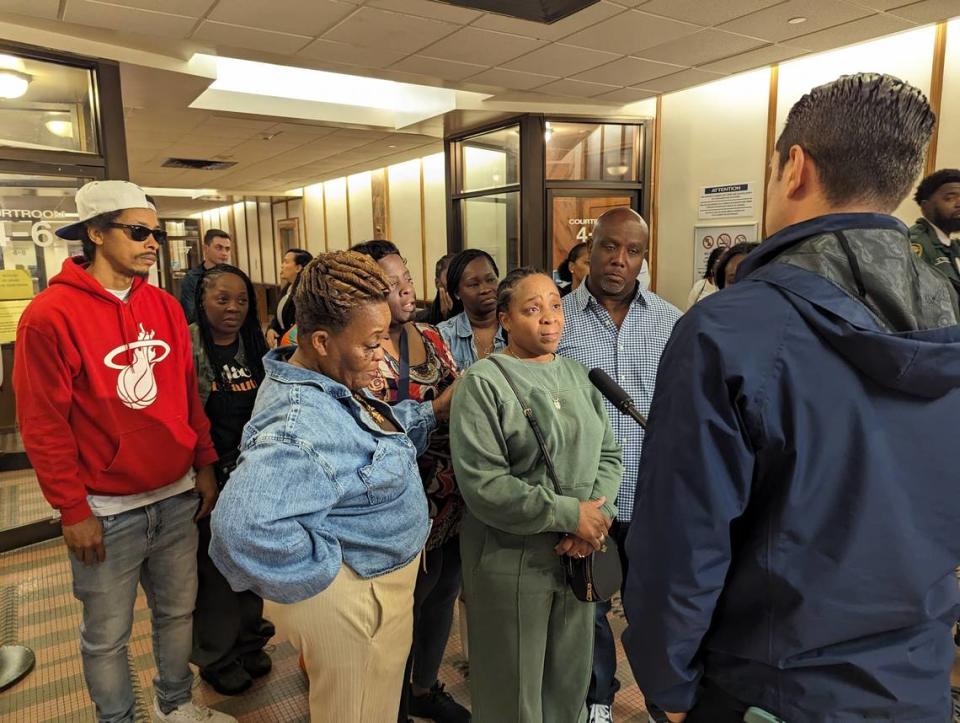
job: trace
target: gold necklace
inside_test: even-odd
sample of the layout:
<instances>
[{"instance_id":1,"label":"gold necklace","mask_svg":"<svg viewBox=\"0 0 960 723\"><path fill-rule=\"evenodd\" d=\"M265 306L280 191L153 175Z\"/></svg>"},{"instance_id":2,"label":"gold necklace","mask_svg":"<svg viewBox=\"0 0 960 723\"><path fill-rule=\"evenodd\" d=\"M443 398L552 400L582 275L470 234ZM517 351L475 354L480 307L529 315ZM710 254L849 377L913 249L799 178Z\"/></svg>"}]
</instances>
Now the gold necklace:
<instances>
[{"instance_id":1,"label":"gold necklace","mask_svg":"<svg viewBox=\"0 0 960 723\"><path fill-rule=\"evenodd\" d=\"M562 410L562 403L560 397L560 385L559 381L555 379L556 385L556 393L550 392L554 406L557 410ZM509 355L520 361L525 361L510 349L509 345L504 348L504 352ZM557 356L554 352L552 361L556 360Z\"/></svg>"},{"instance_id":2,"label":"gold necklace","mask_svg":"<svg viewBox=\"0 0 960 723\"><path fill-rule=\"evenodd\" d=\"M386 417L377 410L370 402L357 392L354 392L352 395L361 406L362 408L366 410L377 424L382 427L387 421Z\"/></svg>"}]
</instances>

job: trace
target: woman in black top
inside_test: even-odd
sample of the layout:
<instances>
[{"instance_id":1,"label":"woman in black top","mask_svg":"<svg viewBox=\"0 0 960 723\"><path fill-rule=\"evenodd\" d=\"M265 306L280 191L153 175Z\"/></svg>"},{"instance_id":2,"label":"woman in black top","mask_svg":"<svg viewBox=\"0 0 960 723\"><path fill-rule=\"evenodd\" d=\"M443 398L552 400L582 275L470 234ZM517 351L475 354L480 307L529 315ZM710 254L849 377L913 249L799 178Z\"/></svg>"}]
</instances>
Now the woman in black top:
<instances>
[{"instance_id":1,"label":"woman in black top","mask_svg":"<svg viewBox=\"0 0 960 723\"><path fill-rule=\"evenodd\" d=\"M284 255L281 262L280 275L285 284L281 290L281 297L278 303L276 314L270 323L266 337L269 348L275 348L282 338L295 324L295 307L294 298L296 289L302 270L314 257L308 251L301 249L290 249Z\"/></svg>"},{"instance_id":2,"label":"woman in black top","mask_svg":"<svg viewBox=\"0 0 960 723\"><path fill-rule=\"evenodd\" d=\"M586 243L581 242L575 245L570 249L566 258L558 267L557 274L562 281L567 283L561 290L560 294L562 298L576 290L590 272L589 255L589 249Z\"/></svg>"},{"instance_id":3,"label":"woman in black top","mask_svg":"<svg viewBox=\"0 0 960 723\"><path fill-rule=\"evenodd\" d=\"M190 328L200 396L211 425L211 437L220 459L216 464L217 480L221 490L237 460L243 428L251 416L258 389L264 377L262 358L268 349L259 327L254 287L244 272L234 266L218 265L207 272L198 288L196 300L197 320ZM221 694L236 695L249 688L253 679L269 672L273 664L263 648L274 632L273 625L262 618L263 601L252 592L234 592L209 558L210 526L209 517L199 521L198 572L198 593L194 617L194 649L191 659L200 669L201 677Z\"/></svg>"}]
</instances>

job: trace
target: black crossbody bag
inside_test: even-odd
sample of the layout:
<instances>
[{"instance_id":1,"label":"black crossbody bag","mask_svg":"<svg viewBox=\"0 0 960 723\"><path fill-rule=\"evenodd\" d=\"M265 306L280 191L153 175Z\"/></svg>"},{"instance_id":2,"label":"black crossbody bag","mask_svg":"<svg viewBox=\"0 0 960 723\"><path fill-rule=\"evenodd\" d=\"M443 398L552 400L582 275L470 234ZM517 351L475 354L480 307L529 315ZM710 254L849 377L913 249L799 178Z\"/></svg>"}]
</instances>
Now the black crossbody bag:
<instances>
[{"instance_id":1,"label":"black crossbody bag","mask_svg":"<svg viewBox=\"0 0 960 723\"><path fill-rule=\"evenodd\" d=\"M618 549L614 539L607 537L602 547L586 557L580 558L565 555L560 558L568 584L577 599L586 602L607 602L619 591L622 584L622 571ZM500 361L491 355L489 359L497 366L516 396L535 435L556 494L563 496L556 470L542 431L531 407L526 404L514 381Z\"/></svg>"}]
</instances>

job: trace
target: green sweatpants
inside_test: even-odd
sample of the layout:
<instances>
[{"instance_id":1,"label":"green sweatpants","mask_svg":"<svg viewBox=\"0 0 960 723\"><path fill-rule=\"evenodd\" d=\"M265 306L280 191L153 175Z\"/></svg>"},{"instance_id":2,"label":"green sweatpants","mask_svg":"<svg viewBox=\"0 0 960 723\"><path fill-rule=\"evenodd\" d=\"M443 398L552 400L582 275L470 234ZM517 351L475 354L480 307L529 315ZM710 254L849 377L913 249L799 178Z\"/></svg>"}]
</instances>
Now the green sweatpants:
<instances>
[{"instance_id":1,"label":"green sweatpants","mask_svg":"<svg viewBox=\"0 0 960 723\"><path fill-rule=\"evenodd\" d=\"M566 585L559 557L552 551L559 535L551 533L528 536L513 535L487 527L468 514L461 533L464 587L467 611L472 711L474 723L583 723L586 719L585 701L591 675L594 626L594 605L577 600Z\"/></svg>"}]
</instances>

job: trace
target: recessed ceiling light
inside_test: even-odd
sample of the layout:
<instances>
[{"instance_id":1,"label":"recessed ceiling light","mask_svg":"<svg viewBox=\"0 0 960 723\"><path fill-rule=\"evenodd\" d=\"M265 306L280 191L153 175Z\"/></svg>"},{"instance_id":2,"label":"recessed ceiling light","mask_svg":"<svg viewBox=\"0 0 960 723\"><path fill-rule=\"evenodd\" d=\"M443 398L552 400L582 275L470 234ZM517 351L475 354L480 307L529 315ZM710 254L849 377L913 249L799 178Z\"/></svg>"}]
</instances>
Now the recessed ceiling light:
<instances>
[{"instance_id":1,"label":"recessed ceiling light","mask_svg":"<svg viewBox=\"0 0 960 723\"><path fill-rule=\"evenodd\" d=\"M388 145L387 147L390 149L392 149L396 148L396 145Z\"/></svg>"},{"instance_id":2,"label":"recessed ceiling light","mask_svg":"<svg viewBox=\"0 0 960 723\"><path fill-rule=\"evenodd\" d=\"M797 17L790 18L787 22L792 25L798 25L803 23L807 21L806 17L799 16Z\"/></svg>"}]
</instances>

